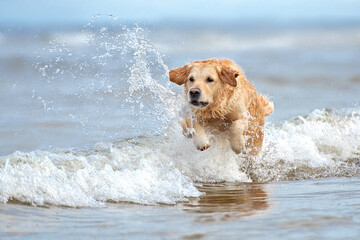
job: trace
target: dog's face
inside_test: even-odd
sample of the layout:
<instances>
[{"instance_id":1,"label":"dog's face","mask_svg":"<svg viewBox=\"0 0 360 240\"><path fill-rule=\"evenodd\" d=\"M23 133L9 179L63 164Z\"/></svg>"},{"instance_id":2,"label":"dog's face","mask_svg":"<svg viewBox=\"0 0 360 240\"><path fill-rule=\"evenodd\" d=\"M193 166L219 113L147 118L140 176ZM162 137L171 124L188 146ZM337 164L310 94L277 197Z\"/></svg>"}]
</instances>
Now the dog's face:
<instances>
[{"instance_id":1,"label":"dog's face","mask_svg":"<svg viewBox=\"0 0 360 240\"><path fill-rule=\"evenodd\" d=\"M239 74L230 68L222 66L218 61L214 60L205 60L207 61L195 62L191 63L183 67L178 68L170 71L170 81L177 83L178 85L185 84L185 97L190 106L194 108L204 109L207 107L212 105L219 97L220 92L224 85L224 84L228 84L234 87L237 85L236 78Z\"/></svg>"},{"instance_id":2,"label":"dog's face","mask_svg":"<svg viewBox=\"0 0 360 240\"><path fill-rule=\"evenodd\" d=\"M185 90L186 100L190 103L191 107L198 108L203 108L209 105L213 102L216 97L218 91L221 86L220 80L215 67L211 65L195 64L190 70L185 83Z\"/></svg>"}]
</instances>

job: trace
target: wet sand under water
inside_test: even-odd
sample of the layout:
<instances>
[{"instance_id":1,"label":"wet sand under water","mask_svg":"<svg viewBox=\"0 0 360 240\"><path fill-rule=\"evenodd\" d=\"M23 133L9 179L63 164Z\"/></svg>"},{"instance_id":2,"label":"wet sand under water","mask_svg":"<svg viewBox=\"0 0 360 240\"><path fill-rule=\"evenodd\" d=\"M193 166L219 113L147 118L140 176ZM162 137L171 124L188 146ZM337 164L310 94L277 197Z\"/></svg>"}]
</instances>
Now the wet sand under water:
<instances>
[{"instance_id":1,"label":"wet sand under water","mask_svg":"<svg viewBox=\"0 0 360 240\"><path fill-rule=\"evenodd\" d=\"M206 184L197 187L204 194L197 198L192 198L187 202L179 203L175 205L142 205L126 203L109 203L103 208L66 208L54 206L40 207L23 205L11 201L7 204L0 204L0 239L87 239L91 238L108 239L117 239L122 238L135 239L261 239L356 239L360 234L360 177L342 178L319 179L303 181L260 184L254 183L228 183Z\"/></svg>"}]
</instances>

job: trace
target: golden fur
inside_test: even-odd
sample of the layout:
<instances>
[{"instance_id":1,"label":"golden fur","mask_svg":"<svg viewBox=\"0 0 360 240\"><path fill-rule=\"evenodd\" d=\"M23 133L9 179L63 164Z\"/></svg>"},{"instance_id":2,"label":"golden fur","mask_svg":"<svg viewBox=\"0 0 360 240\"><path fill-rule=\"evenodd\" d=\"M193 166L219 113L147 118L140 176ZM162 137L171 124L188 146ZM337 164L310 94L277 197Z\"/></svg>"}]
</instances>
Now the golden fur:
<instances>
[{"instance_id":1,"label":"golden fur","mask_svg":"<svg viewBox=\"0 0 360 240\"><path fill-rule=\"evenodd\" d=\"M199 104L195 105L190 104L192 115L196 116L193 120L189 113L184 120L181 124L186 135L193 137L196 147L200 150L204 150L210 147L206 131L218 131L228 133L229 140L232 150L236 153L244 152L248 148L250 155L257 155L261 149L263 138L263 128L265 121L265 117L272 114L274 107L272 102L267 98L257 93L253 85L248 82L241 69L233 62L227 59L210 59L208 60L192 62L184 66L170 71L169 76L171 81L179 85L184 84L185 95L188 102L190 101L189 93L190 89L201 89L201 94L199 100ZM189 131L192 127L194 132Z\"/></svg>"}]
</instances>

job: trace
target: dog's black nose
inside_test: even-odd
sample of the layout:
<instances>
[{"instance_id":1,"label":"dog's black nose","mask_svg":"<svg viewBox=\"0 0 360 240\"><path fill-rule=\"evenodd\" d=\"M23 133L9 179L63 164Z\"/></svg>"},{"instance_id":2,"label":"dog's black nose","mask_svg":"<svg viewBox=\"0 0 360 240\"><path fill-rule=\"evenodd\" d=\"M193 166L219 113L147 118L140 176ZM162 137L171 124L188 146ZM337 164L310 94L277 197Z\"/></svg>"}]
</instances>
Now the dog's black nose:
<instances>
[{"instance_id":1,"label":"dog's black nose","mask_svg":"<svg viewBox=\"0 0 360 240\"><path fill-rule=\"evenodd\" d=\"M189 94L191 98L195 98L195 99L200 97L201 91L199 88L191 88L189 92Z\"/></svg>"}]
</instances>

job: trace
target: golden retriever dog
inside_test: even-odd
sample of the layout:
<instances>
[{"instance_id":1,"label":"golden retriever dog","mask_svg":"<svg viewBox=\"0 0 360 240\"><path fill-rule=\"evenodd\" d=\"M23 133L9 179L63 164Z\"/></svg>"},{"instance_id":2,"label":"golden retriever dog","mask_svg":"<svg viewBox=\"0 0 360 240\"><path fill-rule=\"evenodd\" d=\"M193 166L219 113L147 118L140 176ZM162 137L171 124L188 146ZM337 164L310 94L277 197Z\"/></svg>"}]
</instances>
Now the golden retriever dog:
<instances>
[{"instance_id":1,"label":"golden retriever dog","mask_svg":"<svg viewBox=\"0 0 360 240\"><path fill-rule=\"evenodd\" d=\"M267 98L259 94L251 83L248 82L241 69L233 62L227 59L210 59L208 60L192 62L184 66L169 71L170 81L180 85L184 84L185 96L186 100L189 104L191 110L185 117L184 121L180 122L185 136L192 137L195 145L201 151L208 149L210 147L209 134L225 133L227 135L231 148L236 154L243 153L249 153L253 156L257 155L261 149L263 140L263 127L265 123L265 117L271 115L274 109L273 103Z\"/></svg>"}]
</instances>

